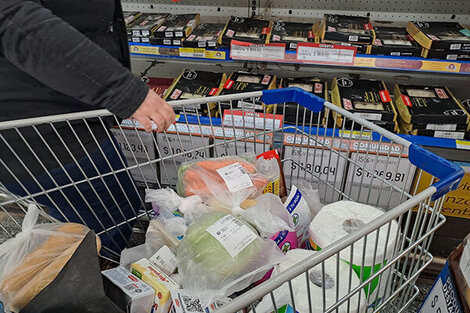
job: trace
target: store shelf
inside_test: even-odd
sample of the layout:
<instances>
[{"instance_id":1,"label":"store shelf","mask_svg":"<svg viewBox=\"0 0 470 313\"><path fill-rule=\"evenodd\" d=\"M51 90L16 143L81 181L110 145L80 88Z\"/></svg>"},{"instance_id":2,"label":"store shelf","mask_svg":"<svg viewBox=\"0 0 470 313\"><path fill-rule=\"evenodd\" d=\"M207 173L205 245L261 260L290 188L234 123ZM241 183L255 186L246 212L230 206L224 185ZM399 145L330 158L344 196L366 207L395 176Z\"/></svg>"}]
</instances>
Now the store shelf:
<instances>
[{"instance_id":1,"label":"store shelf","mask_svg":"<svg viewBox=\"0 0 470 313\"><path fill-rule=\"evenodd\" d=\"M145 43L129 43L130 50L132 57L157 58L164 58L184 61L189 59L211 61L222 61L226 62L241 61L258 61L274 63L303 64L307 64L325 66L356 68L365 68L404 71L446 73L451 74L466 75L470 74L470 61L458 61L436 60L412 57L381 56L356 54L351 64L326 64L322 62L308 61L301 61L297 60L296 51L286 51L284 55L284 59L269 60L253 57L240 57L235 60L230 59L230 49L226 48L213 49L195 48L188 48L173 46L156 46Z\"/></svg>"}]
</instances>

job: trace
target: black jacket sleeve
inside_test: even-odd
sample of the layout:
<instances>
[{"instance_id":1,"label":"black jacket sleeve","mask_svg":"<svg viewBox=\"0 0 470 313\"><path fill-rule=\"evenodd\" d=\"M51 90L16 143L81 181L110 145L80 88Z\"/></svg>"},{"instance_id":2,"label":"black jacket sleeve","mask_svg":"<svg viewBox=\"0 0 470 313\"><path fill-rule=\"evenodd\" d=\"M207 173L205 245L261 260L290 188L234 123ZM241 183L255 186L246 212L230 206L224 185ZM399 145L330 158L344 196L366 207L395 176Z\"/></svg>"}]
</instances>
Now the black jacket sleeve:
<instances>
[{"instance_id":1,"label":"black jacket sleeve","mask_svg":"<svg viewBox=\"0 0 470 313\"><path fill-rule=\"evenodd\" d=\"M148 91L148 87L104 50L90 40L77 30L37 2L33 0L0 0L0 53L13 64L25 72L52 88L58 91L73 97L87 104L105 108L121 117L126 118L132 114L144 100Z\"/></svg>"}]
</instances>

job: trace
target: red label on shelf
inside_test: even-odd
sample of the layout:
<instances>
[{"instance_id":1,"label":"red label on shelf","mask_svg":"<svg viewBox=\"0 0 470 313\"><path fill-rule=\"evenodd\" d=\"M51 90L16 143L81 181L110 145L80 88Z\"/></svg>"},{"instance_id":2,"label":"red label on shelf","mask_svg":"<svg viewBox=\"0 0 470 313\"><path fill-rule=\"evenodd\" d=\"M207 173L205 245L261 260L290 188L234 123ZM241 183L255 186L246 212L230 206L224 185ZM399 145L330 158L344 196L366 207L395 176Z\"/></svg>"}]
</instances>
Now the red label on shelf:
<instances>
[{"instance_id":1,"label":"red label on shelf","mask_svg":"<svg viewBox=\"0 0 470 313\"><path fill-rule=\"evenodd\" d=\"M318 94L318 93L322 93L323 92L323 88L322 84L318 83L315 83L314 92Z\"/></svg>"},{"instance_id":2,"label":"red label on shelf","mask_svg":"<svg viewBox=\"0 0 470 313\"><path fill-rule=\"evenodd\" d=\"M364 29L367 30L372 30L373 28L372 24L370 23L366 23L368 24L364 24Z\"/></svg>"},{"instance_id":3,"label":"red label on shelf","mask_svg":"<svg viewBox=\"0 0 470 313\"><path fill-rule=\"evenodd\" d=\"M383 91L379 91L379 94L381 98L382 102L391 102L391 98L389 93L388 90L381 90Z\"/></svg>"},{"instance_id":4,"label":"red label on shelf","mask_svg":"<svg viewBox=\"0 0 470 313\"><path fill-rule=\"evenodd\" d=\"M271 29L269 28L271 27L265 27L262 29L262 33L261 34L265 35L269 34Z\"/></svg>"},{"instance_id":5,"label":"red label on shelf","mask_svg":"<svg viewBox=\"0 0 470 313\"><path fill-rule=\"evenodd\" d=\"M219 88L212 88L210 92L209 93L210 96L212 96L216 95L219 90Z\"/></svg>"},{"instance_id":6,"label":"red label on shelf","mask_svg":"<svg viewBox=\"0 0 470 313\"><path fill-rule=\"evenodd\" d=\"M308 38L315 38L315 36L313 32L314 31L308 31Z\"/></svg>"},{"instance_id":7,"label":"red label on shelf","mask_svg":"<svg viewBox=\"0 0 470 313\"><path fill-rule=\"evenodd\" d=\"M405 105L409 107L412 107L412 103L409 97L405 95L401 95L401 97Z\"/></svg>"},{"instance_id":8,"label":"red label on shelf","mask_svg":"<svg viewBox=\"0 0 470 313\"><path fill-rule=\"evenodd\" d=\"M223 89L231 89L232 85L233 87L234 81L229 79L230 80L227 80L223 87Z\"/></svg>"},{"instance_id":9,"label":"red label on shelf","mask_svg":"<svg viewBox=\"0 0 470 313\"><path fill-rule=\"evenodd\" d=\"M447 99L449 98L447 94L444 89L440 88L435 88L435 90L437 94L440 99Z\"/></svg>"}]
</instances>

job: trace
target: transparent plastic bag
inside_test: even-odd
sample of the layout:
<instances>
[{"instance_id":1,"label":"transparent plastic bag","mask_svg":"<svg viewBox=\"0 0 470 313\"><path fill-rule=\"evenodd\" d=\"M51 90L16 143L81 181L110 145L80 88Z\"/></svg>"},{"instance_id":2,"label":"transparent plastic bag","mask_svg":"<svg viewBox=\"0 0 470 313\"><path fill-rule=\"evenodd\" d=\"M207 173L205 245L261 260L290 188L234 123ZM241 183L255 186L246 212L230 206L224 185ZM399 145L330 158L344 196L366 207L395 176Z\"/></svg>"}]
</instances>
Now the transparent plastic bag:
<instances>
[{"instance_id":1,"label":"transparent plastic bag","mask_svg":"<svg viewBox=\"0 0 470 313\"><path fill-rule=\"evenodd\" d=\"M39 216L39 210L35 205L30 204L22 224L22 231L13 238L0 245L0 300L5 305L5 309L14 312L18 312L55 279L90 230L86 226L74 223L58 223L36 224ZM96 237L98 252L101 247L98 237Z\"/></svg>"},{"instance_id":2,"label":"transparent plastic bag","mask_svg":"<svg viewBox=\"0 0 470 313\"><path fill-rule=\"evenodd\" d=\"M196 220L191 224L179 246L177 254L177 262L179 273L185 289L201 299L205 299L207 305L224 296L228 296L247 287L252 283L260 279L285 257L273 241L261 238L248 223L232 215L218 212L211 212Z\"/></svg>"}]
</instances>

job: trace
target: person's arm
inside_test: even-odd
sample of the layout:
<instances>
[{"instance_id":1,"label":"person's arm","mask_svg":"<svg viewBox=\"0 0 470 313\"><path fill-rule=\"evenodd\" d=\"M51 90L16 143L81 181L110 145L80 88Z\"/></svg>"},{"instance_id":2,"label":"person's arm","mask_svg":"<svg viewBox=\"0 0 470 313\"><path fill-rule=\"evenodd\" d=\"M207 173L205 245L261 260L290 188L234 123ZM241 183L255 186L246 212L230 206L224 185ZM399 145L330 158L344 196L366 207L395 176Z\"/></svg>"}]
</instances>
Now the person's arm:
<instances>
[{"instance_id":1,"label":"person's arm","mask_svg":"<svg viewBox=\"0 0 470 313\"><path fill-rule=\"evenodd\" d=\"M148 128L151 120L155 121L159 129L166 128L171 122L173 112L170 106L153 92L149 91L148 86L136 77L109 54L77 30L37 2L33 0L0 0L0 54L20 69L52 88L88 104L106 108L120 117L126 118L133 115Z\"/></svg>"}]
</instances>

